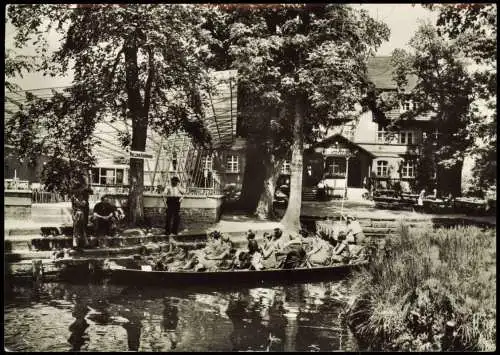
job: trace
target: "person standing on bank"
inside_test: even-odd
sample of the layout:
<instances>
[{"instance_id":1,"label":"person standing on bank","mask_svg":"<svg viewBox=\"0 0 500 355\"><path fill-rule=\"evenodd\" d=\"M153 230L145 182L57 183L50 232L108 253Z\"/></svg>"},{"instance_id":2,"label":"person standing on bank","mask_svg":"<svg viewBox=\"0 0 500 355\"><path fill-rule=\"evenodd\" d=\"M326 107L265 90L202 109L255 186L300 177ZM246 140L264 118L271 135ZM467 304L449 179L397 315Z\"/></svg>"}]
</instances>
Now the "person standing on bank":
<instances>
[{"instance_id":1,"label":"person standing on bank","mask_svg":"<svg viewBox=\"0 0 500 355\"><path fill-rule=\"evenodd\" d=\"M180 220L180 204L185 193L183 189L179 185L180 181L178 177L173 177L171 180L171 186L166 187L164 194L166 197L166 203L167 207L166 216L166 226L165 230L167 235L172 234L177 236Z\"/></svg>"},{"instance_id":2,"label":"person standing on bank","mask_svg":"<svg viewBox=\"0 0 500 355\"><path fill-rule=\"evenodd\" d=\"M73 222L73 248L80 250L88 246L87 230L89 210L89 195L92 194L88 178L80 167L76 167L71 180L71 198Z\"/></svg>"}]
</instances>

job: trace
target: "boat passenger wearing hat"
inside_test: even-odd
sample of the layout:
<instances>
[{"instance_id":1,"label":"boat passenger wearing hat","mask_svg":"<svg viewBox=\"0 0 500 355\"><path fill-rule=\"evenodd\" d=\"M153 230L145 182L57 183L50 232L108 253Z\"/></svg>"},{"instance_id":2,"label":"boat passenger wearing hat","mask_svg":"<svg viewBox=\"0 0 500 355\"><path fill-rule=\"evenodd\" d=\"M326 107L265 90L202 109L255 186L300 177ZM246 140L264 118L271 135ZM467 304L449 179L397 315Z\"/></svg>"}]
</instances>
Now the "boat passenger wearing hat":
<instances>
[{"instance_id":1,"label":"boat passenger wearing hat","mask_svg":"<svg viewBox=\"0 0 500 355\"><path fill-rule=\"evenodd\" d=\"M331 244L325 240L317 233L313 236L311 246L311 250L307 252L307 261L309 266L323 266L329 264L333 250L333 248Z\"/></svg>"},{"instance_id":2,"label":"boat passenger wearing hat","mask_svg":"<svg viewBox=\"0 0 500 355\"><path fill-rule=\"evenodd\" d=\"M255 233L251 230L249 230L247 234L248 244L248 253L251 257L251 269L257 270L261 270L263 268L263 264L262 255L261 249L255 239Z\"/></svg>"},{"instance_id":3,"label":"boat passenger wearing hat","mask_svg":"<svg viewBox=\"0 0 500 355\"><path fill-rule=\"evenodd\" d=\"M262 260L264 270L265 269L271 269L276 268L276 251L275 246L272 240L273 236L269 233L265 232L263 236L264 243L262 249L262 250L263 262Z\"/></svg>"},{"instance_id":4,"label":"boat passenger wearing hat","mask_svg":"<svg viewBox=\"0 0 500 355\"><path fill-rule=\"evenodd\" d=\"M195 267L196 271L204 270L211 271L215 271L224 263L224 259L230 255L231 247L225 242L221 233L217 231L213 231L211 235L213 239L211 245L202 250L204 252L197 255L198 263Z\"/></svg>"},{"instance_id":5,"label":"boat passenger wearing hat","mask_svg":"<svg viewBox=\"0 0 500 355\"><path fill-rule=\"evenodd\" d=\"M180 204L185 193L185 192L179 185L180 181L178 177L173 177L171 180L171 186L166 187L164 194L166 197L166 203L167 207L166 216L166 235L172 234L177 235L180 221Z\"/></svg>"},{"instance_id":6,"label":"boat passenger wearing hat","mask_svg":"<svg viewBox=\"0 0 500 355\"><path fill-rule=\"evenodd\" d=\"M353 237L353 242L358 244L362 244L365 242L366 238L364 234L361 226L359 222L355 217L351 216L347 216L347 240L349 241L349 237Z\"/></svg>"},{"instance_id":7,"label":"boat passenger wearing hat","mask_svg":"<svg viewBox=\"0 0 500 355\"><path fill-rule=\"evenodd\" d=\"M345 262L349 257L349 248L348 244L346 240L346 235L343 231L339 233L338 238L338 242L334 249L332 254L333 254L331 258L332 262Z\"/></svg>"}]
</instances>

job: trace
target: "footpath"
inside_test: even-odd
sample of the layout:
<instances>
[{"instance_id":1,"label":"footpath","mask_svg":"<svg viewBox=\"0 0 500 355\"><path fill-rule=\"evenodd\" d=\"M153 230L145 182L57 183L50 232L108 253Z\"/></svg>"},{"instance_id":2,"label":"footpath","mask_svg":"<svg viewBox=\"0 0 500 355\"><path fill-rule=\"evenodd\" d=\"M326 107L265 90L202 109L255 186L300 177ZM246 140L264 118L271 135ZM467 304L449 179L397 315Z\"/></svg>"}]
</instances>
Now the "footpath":
<instances>
[{"instance_id":1,"label":"footpath","mask_svg":"<svg viewBox=\"0 0 500 355\"><path fill-rule=\"evenodd\" d=\"M426 214L409 211L400 211L375 209L370 201L353 202L348 200L343 203L339 201L319 202L304 202L302 209L302 221L306 226L314 228L321 224L328 228L328 219L337 220L341 213L357 217L366 235L380 239L384 239L387 235L396 233L398 225L403 221L412 226L434 225L439 226L467 225L471 224L483 226L496 227L496 216L438 215ZM71 246L71 225L68 221L68 206L64 204L57 206L48 204L44 206L38 205L32 219L28 220L16 220L8 219L4 221L4 257L9 262L16 262L44 258L50 258L53 240L59 245ZM229 236L235 245L244 245L246 241L246 232L250 229L257 233L257 238L261 239L263 232L272 232L274 228L283 228L278 221L265 221L235 213L231 214L227 213L216 223L205 225L189 226L180 232L175 240L182 243L202 242L207 231L217 230ZM125 247L130 248L129 253L136 253L142 246L165 242L167 238L159 228L155 228L150 235L146 236L135 233L129 234L130 238L120 238L119 247L85 251L89 255L117 255L123 252ZM45 251L32 250L36 243L46 244ZM47 230L57 232L52 236L47 236Z\"/></svg>"}]
</instances>

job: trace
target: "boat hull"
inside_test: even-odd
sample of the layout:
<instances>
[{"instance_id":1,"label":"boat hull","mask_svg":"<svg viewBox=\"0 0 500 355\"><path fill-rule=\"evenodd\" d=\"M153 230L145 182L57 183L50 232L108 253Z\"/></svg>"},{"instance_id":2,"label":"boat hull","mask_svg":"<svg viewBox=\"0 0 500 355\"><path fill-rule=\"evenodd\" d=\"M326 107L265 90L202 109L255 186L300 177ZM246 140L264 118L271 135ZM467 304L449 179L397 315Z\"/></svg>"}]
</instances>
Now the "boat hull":
<instances>
[{"instance_id":1,"label":"boat hull","mask_svg":"<svg viewBox=\"0 0 500 355\"><path fill-rule=\"evenodd\" d=\"M340 279L346 276L354 270L358 270L368 264L364 262L356 264L347 264L329 267L285 269L256 271L246 270L242 270L211 272L179 272L157 271L147 271L128 269L117 269L104 271L104 275L110 282L122 284L126 284L141 285L145 284L168 287L176 287L179 285L225 285L229 286L237 284L251 284L255 285L270 284L283 284L322 281L331 281Z\"/></svg>"}]
</instances>

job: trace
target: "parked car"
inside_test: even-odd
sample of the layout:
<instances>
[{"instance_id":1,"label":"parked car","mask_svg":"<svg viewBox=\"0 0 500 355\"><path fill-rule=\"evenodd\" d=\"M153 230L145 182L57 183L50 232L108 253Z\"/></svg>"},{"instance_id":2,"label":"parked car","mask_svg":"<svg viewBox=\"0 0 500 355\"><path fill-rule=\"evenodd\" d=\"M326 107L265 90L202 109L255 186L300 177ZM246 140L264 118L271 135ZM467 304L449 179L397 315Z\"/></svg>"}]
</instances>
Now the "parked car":
<instances>
[{"instance_id":1,"label":"parked car","mask_svg":"<svg viewBox=\"0 0 500 355\"><path fill-rule=\"evenodd\" d=\"M235 201L239 199L241 195L241 189L240 189L235 185L237 184L228 184L224 187L223 191L226 201Z\"/></svg>"}]
</instances>

